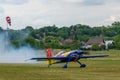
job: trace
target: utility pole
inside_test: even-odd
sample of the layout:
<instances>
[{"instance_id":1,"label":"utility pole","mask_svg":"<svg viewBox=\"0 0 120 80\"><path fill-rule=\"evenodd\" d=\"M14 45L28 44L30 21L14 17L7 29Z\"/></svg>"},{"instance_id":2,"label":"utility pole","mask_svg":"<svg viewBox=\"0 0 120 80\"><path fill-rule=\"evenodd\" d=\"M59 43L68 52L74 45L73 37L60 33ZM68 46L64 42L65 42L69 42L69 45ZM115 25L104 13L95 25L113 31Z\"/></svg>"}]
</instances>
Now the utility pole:
<instances>
[{"instance_id":1,"label":"utility pole","mask_svg":"<svg viewBox=\"0 0 120 80\"><path fill-rule=\"evenodd\" d=\"M5 34L5 52L7 50L8 52L9 44L10 44L9 41L9 28L11 25L11 19L8 15L6 18L7 23L5 24L7 24L7 28Z\"/></svg>"}]
</instances>

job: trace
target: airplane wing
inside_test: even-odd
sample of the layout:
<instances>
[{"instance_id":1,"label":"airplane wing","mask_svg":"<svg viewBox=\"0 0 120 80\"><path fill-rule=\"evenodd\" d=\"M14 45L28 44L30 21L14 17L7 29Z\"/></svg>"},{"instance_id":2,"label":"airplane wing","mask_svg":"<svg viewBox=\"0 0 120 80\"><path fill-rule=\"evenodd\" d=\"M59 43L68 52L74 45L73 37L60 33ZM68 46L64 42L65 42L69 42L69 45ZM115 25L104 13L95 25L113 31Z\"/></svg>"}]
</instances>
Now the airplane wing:
<instances>
[{"instance_id":1,"label":"airplane wing","mask_svg":"<svg viewBox=\"0 0 120 80\"><path fill-rule=\"evenodd\" d=\"M35 60L40 61L53 60L65 60L69 58L65 57L53 57L49 58L45 57L40 57L36 58L32 58L29 60Z\"/></svg>"},{"instance_id":2,"label":"airplane wing","mask_svg":"<svg viewBox=\"0 0 120 80\"><path fill-rule=\"evenodd\" d=\"M89 55L81 56L81 58L91 58L102 57L106 57L110 55L104 54L100 54L98 55Z\"/></svg>"}]
</instances>

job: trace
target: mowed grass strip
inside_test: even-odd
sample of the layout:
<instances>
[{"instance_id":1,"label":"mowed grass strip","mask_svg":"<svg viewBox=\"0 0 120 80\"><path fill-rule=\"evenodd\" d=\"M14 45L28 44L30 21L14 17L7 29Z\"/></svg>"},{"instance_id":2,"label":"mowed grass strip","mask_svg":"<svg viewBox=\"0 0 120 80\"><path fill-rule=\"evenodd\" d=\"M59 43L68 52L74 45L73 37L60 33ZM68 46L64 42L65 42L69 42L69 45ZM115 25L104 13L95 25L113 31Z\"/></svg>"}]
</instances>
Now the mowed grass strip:
<instances>
[{"instance_id":1,"label":"mowed grass strip","mask_svg":"<svg viewBox=\"0 0 120 80\"><path fill-rule=\"evenodd\" d=\"M111 51L107 51L109 55L110 55L110 59L109 57L101 59L81 59L81 62L87 64L87 67L85 68L80 68L78 63L72 62L68 64L68 68L66 69L60 68L64 65L62 64L53 65L49 68L48 69L47 65L43 64L0 64L0 80L120 80L120 62L119 58L120 58L119 54L120 54L118 50L116 53L109 53ZM115 56L116 55L118 56ZM115 59L116 58L118 59Z\"/></svg>"}]
</instances>

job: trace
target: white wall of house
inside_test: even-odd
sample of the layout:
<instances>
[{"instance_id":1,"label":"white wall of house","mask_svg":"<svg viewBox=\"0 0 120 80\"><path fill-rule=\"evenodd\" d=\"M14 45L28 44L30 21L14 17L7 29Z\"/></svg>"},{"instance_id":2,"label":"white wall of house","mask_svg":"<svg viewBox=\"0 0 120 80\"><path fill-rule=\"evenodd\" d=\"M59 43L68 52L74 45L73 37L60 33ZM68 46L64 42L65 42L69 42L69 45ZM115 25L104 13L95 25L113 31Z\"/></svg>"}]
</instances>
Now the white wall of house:
<instances>
[{"instance_id":1,"label":"white wall of house","mask_svg":"<svg viewBox=\"0 0 120 80\"><path fill-rule=\"evenodd\" d=\"M106 40L105 43L106 49L108 49L108 45L111 44L113 44L114 41L112 40Z\"/></svg>"}]
</instances>

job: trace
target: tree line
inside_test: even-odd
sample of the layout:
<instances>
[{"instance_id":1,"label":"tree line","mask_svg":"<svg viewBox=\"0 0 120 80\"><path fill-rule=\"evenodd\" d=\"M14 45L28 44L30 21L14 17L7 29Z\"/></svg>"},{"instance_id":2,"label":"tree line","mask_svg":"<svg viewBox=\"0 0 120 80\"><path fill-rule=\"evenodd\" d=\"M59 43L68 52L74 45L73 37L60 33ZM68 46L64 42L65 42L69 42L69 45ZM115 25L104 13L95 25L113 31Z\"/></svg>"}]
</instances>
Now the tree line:
<instances>
[{"instance_id":1,"label":"tree line","mask_svg":"<svg viewBox=\"0 0 120 80\"><path fill-rule=\"evenodd\" d=\"M33 48L38 49L49 48L47 47L58 49L81 49L82 45L82 43L87 41L88 39L96 37L103 38L105 40L113 40L115 41L114 45L110 45L113 46L110 48L120 49L120 22L118 21L111 24L112 25L104 26L100 26L92 27L88 25L76 24L77 25L66 26L60 27L60 28L55 25L49 26L45 26L41 28L37 29L35 29L31 26L27 26L26 28L19 30L13 30L11 29L5 30L0 27L0 33L4 33L7 32L9 33L8 37L10 41L11 44L16 48L18 48L22 46L31 46ZM72 39L73 41L74 42L63 44L61 46L60 42L65 40L67 39Z\"/></svg>"}]
</instances>

